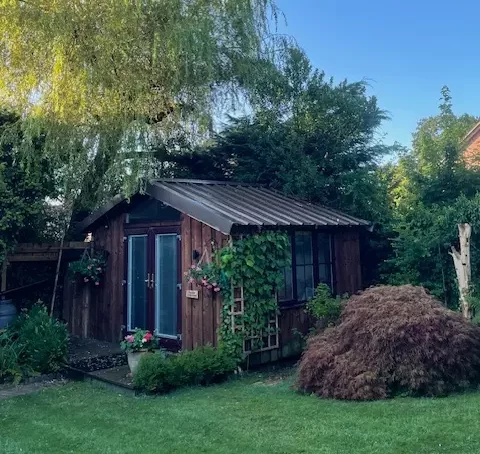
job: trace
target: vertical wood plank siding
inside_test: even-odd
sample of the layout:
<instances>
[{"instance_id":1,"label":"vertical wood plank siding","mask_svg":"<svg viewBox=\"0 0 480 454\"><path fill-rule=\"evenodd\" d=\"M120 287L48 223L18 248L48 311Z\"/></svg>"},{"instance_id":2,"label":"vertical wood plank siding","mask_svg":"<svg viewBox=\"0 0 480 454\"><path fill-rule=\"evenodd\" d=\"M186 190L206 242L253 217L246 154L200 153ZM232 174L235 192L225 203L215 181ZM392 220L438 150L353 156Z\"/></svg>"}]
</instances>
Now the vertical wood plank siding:
<instances>
[{"instance_id":1,"label":"vertical wood plank siding","mask_svg":"<svg viewBox=\"0 0 480 454\"><path fill-rule=\"evenodd\" d=\"M94 336L98 339L114 342L116 342L120 339L122 328L124 324L124 287L123 282L124 276L125 244L123 240L124 234L124 230L125 214L121 214L109 220L97 229L93 235L96 249L103 250L108 253L108 257L105 275L104 274L103 282L96 291L95 306L92 311L94 314L93 330Z\"/></svg>"},{"instance_id":2,"label":"vertical wood plank siding","mask_svg":"<svg viewBox=\"0 0 480 454\"><path fill-rule=\"evenodd\" d=\"M220 320L221 299L219 295L213 296L211 292L193 284L184 283L184 289L199 290L199 299L190 299L186 297L186 291L182 291L182 310L183 314L182 333L182 349L190 349L206 344L218 345L217 332ZM197 263L203 257L204 262L210 260L213 246L220 247L225 246L228 242L228 237L206 225L184 214L182 221L182 275L192 264ZM193 251L199 252L198 260L193 260Z\"/></svg>"},{"instance_id":3,"label":"vertical wood plank siding","mask_svg":"<svg viewBox=\"0 0 480 454\"><path fill-rule=\"evenodd\" d=\"M361 264L360 255L360 237L358 231L339 232L334 234L334 256L335 278L335 287L337 294L342 294L347 293L351 295L355 293L362 288Z\"/></svg>"}]
</instances>

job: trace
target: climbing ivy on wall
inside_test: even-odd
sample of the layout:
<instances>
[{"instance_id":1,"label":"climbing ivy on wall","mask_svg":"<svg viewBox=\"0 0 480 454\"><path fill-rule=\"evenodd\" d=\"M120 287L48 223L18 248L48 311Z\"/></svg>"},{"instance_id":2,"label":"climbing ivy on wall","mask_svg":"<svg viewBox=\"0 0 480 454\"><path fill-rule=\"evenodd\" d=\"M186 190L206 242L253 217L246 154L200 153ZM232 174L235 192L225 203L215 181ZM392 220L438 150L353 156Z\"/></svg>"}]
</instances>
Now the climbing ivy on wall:
<instances>
[{"instance_id":1,"label":"climbing ivy on wall","mask_svg":"<svg viewBox=\"0 0 480 454\"><path fill-rule=\"evenodd\" d=\"M234 355L240 358L243 354L243 343L246 338L252 338L252 350L258 349L265 331L270 314L278 311L276 292L277 288L282 284L283 277L282 272L283 268L290 265L290 243L287 235L283 233L271 232L266 232L245 237L234 241L231 246L225 247L216 252L214 261L221 271L223 304L222 311L222 323L220 329L221 344ZM233 288L243 286L244 312L235 322L235 326L243 326L241 330L232 331L232 314L235 304L233 292Z\"/></svg>"},{"instance_id":2,"label":"climbing ivy on wall","mask_svg":"<svg viewBox=\"0 0 480 454\"><path fill-rule=\"evenodd\" d=\"M223 301L222 310L222 320L219 333L222 345L230 354L239 359L243 359L243 347L245 339L251 339L251 351L257 350L261 346L262 336L274 334L268 331L268 322L271 317L272 313L276 315L278 308L276 292L283 280L283 267L290 266L291 256L291 248L289 238L285 233L273 232L263 232L234 240L231 245L214 251L212 255L212 261L203 265L192 265L185 275L190 284L194 282L216 293L221 292ZM232 324L232 318L236 305L234 289L243 287L243 297L244 305L242 313L234 316L236 320Z\"/></svg>"}]
</instances>

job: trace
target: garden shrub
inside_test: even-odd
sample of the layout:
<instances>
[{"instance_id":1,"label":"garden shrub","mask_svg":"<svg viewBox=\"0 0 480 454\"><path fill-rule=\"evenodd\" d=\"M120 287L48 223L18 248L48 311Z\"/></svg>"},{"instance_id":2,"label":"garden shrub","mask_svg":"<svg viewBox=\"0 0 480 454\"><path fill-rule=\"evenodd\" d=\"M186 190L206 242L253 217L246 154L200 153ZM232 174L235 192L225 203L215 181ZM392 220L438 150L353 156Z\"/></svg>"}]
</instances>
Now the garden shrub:
<instances>
[{"instance_id":1,"label":"garden shrub","mask_svg":"<svg viewBox=\"0 0 480 454\"><path fill-rule=\"evenodd\" d=\"M135 387L150 392L166 392L183 386L206 385L223 380L236 368L237 364L235 360L222 349L216 349L210 346L205 346L173 355L167 356L160 354L145 355L141 360L133 378Z\"/></svg>"},{"instance_id":2,"label":"garden shrub","mask_svg":"<svg viewBox=\"0 0 480 454\"><path fill-rule=\"evenodd\" d=\"M9 335L18 342L21 348L20 362L38 372L43 373L55 372L61 369L67 358L68 338L67 330L65 324L49 316L44 305L37 303L28 311L22 312L9 330Z\"/></svg>"},{"instance_id":3,"label":"garden shrub","mask_svg":"<svg viewBox=\"0 0 480 454\"><path fill-rule=\"evenodd\" d=\"M314 297L307 301L305 309L307 313L311 316L318 322L320 322L326 326L333 324L337 321L341 314L342 306L346 299L346 296L338 296L334 297L331 295L331 291L327 284L321 283L315 288Z\"/></svg>"},{"instance_id":4,"label":"garden shrub","mask_svg":"<svg viewBox=\"0 0 480 454\"><path fill-rule=\"evenodd\" d=\"M296 383L299 390L314 393L322 397L355 400L368 400L385 398L400 394L434 396L439 396L476 385L480 378L480 329L454 312L444 307L422 287L404 286L383 286L372 288L350 298L341 314L340 324L311 338L299 364Z\"/></svg>"},{"instance_id":5,"label":"garden shrub","mask_svg":"<svg viewBox=\"0 0 480 454\"><path fill-rule=\"evenodd\" d=\"M23 375L23 372L19 362L22 349L18 341L12 341L6 331L0 332L0 383L7 381L12 381L17 384L21 379Z\"/></svg>"}]
</instances>

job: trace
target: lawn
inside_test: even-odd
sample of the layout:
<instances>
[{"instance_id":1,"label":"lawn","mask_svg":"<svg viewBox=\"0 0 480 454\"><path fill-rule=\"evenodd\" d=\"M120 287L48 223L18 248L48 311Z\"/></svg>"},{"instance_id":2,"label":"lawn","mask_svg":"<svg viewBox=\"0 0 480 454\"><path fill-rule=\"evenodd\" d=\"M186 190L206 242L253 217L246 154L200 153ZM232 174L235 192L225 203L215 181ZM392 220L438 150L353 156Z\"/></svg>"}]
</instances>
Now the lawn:
<instances>
[{"instance_id":1,"label":"lawn","mask_svg":"<svg viewBox=\"0 0 480 454\"><path fill-rule=\"evenodd\" d=\"M165 396L153 397L133 397L86 383L71 383L59 388L46 390L30 395L0 401L0 450L1 454L22 453L145 453L152 452L169 454L180 453L434 453L480 453L480 439L475 428L480 415L480 394L459 395L443 399L413 399L401 398L384 402L355 403L321 400L312 396L299 395L290 389L290 380L277 381L258 375L208 388L189 389Z\"/></svg>"}]
</instances>

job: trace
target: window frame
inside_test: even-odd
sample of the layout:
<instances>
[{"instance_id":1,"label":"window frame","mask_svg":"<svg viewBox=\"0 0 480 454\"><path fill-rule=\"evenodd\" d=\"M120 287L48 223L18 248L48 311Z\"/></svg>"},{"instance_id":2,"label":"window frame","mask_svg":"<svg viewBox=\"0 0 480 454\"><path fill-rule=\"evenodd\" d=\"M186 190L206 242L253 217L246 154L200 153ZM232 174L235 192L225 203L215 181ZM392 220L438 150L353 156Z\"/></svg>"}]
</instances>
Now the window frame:
<instances>
[{"instance_id":1,"label":"window frame","mask_svg":"<svg viewBox=\"0 0 480 454\"><path fill-rule=\"evenodd\" d=\"M329 235L330 243L330 280L332 292L335 295L335 284L336 280L335 275L335 266L334 237L334 233L330 230L306 229L290 230L288 233L291 245L291 266L292 288L292 293L293 299L285 300L281 300L277 298L279 308L285 308L305 305L307 300L297 300L297 273L295 235L298 232L307 232L311 233L313 258L313 274L314 288L316 288L320 282L319 273L318 233L324 233Z\"/></svg>"}]
</instances>

